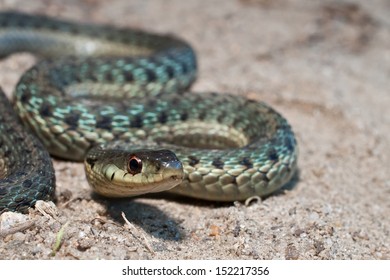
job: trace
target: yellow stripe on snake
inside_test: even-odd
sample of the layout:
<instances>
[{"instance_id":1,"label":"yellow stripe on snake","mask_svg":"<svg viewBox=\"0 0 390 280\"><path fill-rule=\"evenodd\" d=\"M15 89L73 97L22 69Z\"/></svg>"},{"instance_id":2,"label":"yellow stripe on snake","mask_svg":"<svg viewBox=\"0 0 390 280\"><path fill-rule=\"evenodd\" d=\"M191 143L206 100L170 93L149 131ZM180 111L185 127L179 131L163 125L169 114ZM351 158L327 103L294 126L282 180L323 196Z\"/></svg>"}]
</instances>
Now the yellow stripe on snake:
<instances>
[{"instance_id":1,"label":"yellow stripe on snake","mask_svg":"<svg viewBox=\"0 0 390 280\"><path fill-rule=\"evenodd\" d=\"M296 169L297 161L297 144L290 126L282 116L264 103L229 94L203 93L189 92L188 88L195 79L197 66L195 53L188 43L172 36L153 34L135 30L68 22L42 16L34 16L13 12L0 13L0 56L4 57L15 52L29 52L44 58L22 76L15 90L15 100L13 110L2 92L0 92L0 213L7 211L24 211L38 200L52 198L55 188L54 172L49 154L68 160L84 161L87 179L95 192L108 197L124 197L167 190L197 198L220 201L243 200L252 196L266 196L279 189L290 180ZM22 127L18 117L28 130L34 132L34 137Z\"/></svg>"}]
</instances>

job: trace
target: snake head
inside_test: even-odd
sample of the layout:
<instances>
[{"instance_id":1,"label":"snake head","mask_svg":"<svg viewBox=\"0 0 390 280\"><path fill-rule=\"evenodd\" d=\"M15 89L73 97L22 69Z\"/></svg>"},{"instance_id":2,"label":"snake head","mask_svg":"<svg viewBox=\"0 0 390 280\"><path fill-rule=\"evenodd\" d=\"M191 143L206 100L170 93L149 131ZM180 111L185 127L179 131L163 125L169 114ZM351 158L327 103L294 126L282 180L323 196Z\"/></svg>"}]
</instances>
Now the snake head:
<instances>
[{"instance_id":1,"label":"snake head","mask_svg":"<svg viewBox=\"0 0 390 280\"><path fill-rule=\"evenodd\" d=\"M148 193L158 192L168 190L181 183L184 175L182 164L173 152L168 150L161 150L143 149L139 150L109 149L103 149L95 148L88 152L84 162L88 181L96 193L109 197L128 197Z\"/></svg>"}]
</instances>

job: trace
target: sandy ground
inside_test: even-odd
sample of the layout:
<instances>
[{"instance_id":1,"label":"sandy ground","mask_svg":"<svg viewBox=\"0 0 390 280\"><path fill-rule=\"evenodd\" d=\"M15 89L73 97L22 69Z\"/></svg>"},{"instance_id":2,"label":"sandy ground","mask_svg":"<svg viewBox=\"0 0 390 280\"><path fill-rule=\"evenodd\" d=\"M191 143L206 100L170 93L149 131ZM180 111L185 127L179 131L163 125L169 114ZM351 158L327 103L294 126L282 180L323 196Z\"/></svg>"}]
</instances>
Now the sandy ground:
<instances>
[{"instance_id":1,"label":"sandy ground","mask_svg":"<svg viewBox=\"0 0 390 280\"><path fill-rule=\"evenodd\" d=\"M200 63L199 78L193 88L199 91L211 90L239 94L262 100L273 106L289 120L296 133L300 149L298 176L283 191L262 201L246 206L241 203L213 203L161 194L153 196L123 200L105 200L92 194L85 179L82 164L55 161L58 184L54 211L58 214L43 215L34 209L29 215L2 216L3 234L0 238L0 259L390 259L389 230L390 196L390 120L389 116L390 96L390 2L385 0L364 1L234 0L184 1L179 0L101 1L96 0L72 1L23 1L0 1L0 10L13 9L62 17L75 20L129 26L165 33L173 33L188 40L197 51ZM0 83L9 96L21 73L35 61L30 55L16 55L2 61L0 65ZM11 234L6 234L8 218L12 223L19 218L23 228ZM58 232L63 232L61 246L52 253ZM121 211L131 224L125 224Z\"/></svg>"}]
</instances>

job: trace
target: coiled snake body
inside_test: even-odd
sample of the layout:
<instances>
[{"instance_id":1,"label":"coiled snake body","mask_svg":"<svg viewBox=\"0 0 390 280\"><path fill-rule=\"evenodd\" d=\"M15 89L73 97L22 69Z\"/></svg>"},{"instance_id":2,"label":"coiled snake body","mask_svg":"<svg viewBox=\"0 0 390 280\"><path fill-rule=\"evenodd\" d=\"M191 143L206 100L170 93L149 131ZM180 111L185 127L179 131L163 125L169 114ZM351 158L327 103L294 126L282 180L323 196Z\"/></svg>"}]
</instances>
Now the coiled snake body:
<instances>
[{"instance_id":1,"label":"coiled snake body","mask_svg":"<svg viewBox=\"0 0 390 280\"><path fill-rule=\"evenodd\" d=\"M196 77L196 58L193 50L186 42L171 36L157 35L134 30L66 22L42 16L33 16L12 12L0 13L0 55L4 57L15 52L27 51L45 58L22 76L15 90L15 102L14 109L23 123L38 136L39 140L23 129L4 95L0 92L0 213L6 211L24 211L39 199L51 199L55 188L54 172L49 156L41 142L50 154L66 159L84 161L88 181L95 191L106 196L128 196L171 189L175 192L203 199L225 201L242 200L255 195L264 196L273 192L290 180L296 168L297 158L297 147L293 132L285 119L266 104L234 95L210 93L194 93L187 90Z\"/></svg>"}]
</instances>

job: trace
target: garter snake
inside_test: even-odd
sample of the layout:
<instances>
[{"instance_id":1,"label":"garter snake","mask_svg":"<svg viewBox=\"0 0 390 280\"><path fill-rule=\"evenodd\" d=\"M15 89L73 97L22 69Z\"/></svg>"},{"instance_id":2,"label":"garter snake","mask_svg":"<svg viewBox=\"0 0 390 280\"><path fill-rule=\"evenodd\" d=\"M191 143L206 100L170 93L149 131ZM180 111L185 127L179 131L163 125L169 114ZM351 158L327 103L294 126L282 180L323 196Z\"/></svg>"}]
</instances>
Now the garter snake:
<instances>
[{"instance_id":1,"label":"garter snake","mask_svg":"<svg viewBox=\"0 0 390 280\"><path fill-rule=\"evenodd\" d=\"M15 89L13 111L4 95L0 93L0 213L7 210L24 211L39 199L51 199L55 186L54 171L48 154L65 159L84 162L88 181L97 193L112 197L137 195L142 193L166 190L203 199L223 201L242 200L255 195L264 196L274 192L291 179L297 164L297 144L290 125L281 115L264 103L229 94L189 92L188 88L196 78L197 62L195 53L188 43L171 35L158 35L137 30L68 22L43 16L22 14L15 12L2 12L0 16L0 56L4 57L15 52L29 52L41 57L41 61L23 74ZM19 122L24 123L24 130Z\"/></svg>"}]
</instances>

